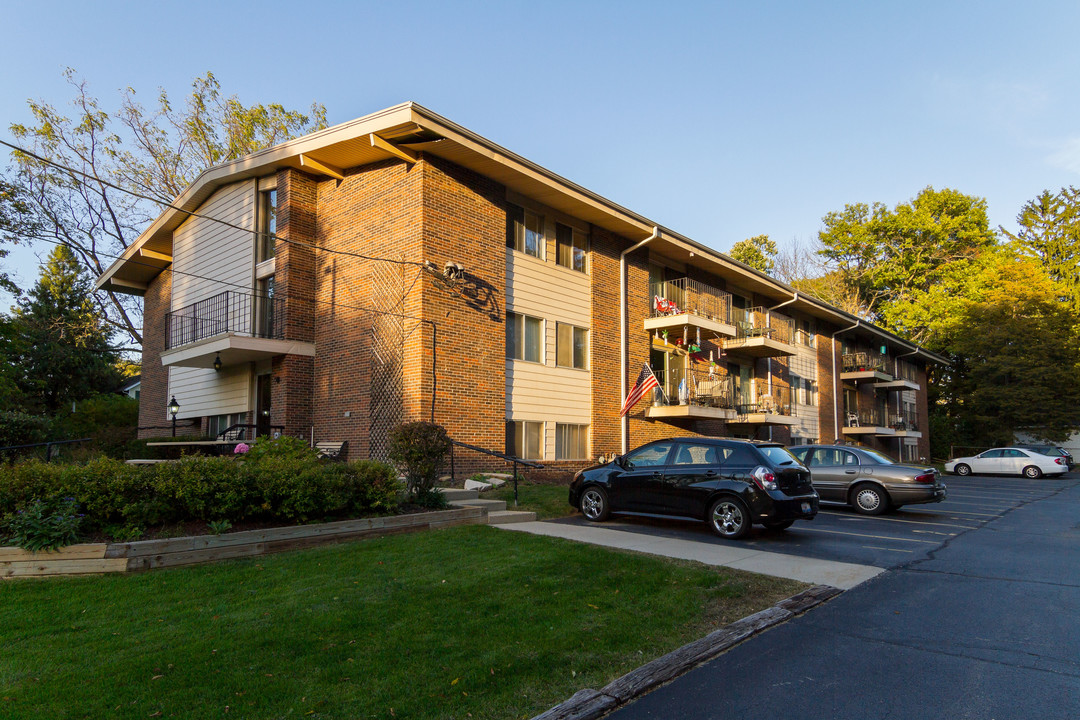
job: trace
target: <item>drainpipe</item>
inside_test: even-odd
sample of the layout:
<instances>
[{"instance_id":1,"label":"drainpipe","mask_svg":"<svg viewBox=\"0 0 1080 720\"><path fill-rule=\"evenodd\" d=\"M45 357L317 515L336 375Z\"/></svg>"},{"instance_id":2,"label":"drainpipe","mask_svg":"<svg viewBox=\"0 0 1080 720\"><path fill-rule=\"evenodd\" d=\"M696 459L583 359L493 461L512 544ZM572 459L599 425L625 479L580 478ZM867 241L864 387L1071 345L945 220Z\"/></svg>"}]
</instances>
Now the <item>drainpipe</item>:
<instances>
[{"instance_id":1,"label":"drainpipe","mask_svg":"<svg viewBox=\"0 0 1080 720\"><path fill-rule=\"evenodd\" d=\"M857 319L854 325L837 331L831 335L832 353L832 370L834 377L834 442L840 439L839 410L838 398L840 386L840 382L839 373L836 372L836 347L835 340L837 335L841 333L856 329L861 325L861 320Z\"/></svg>"},{"instance_id":2,"label":"drainpipe","mask_svg":"<svg viewBox=\"0 0 1080 720\"><path fill-rule=\"evenodd\" d=\"M627 395L627 320L626 316L627 276L627 270L626 255L644 246L650 242L660 237L660 229L654 225L651 236L625 250L620 255L620 309L619 313L620 321L620 376L621 398L624 403ZM621 416L620 420L621 438L621 454L625 454L628 450L628 416Z\"/></svg>"},{"instance_id":3,"label":"drainpipe","mask_svg":"<svg viewBox=\"0 0 1080 720\"><path fill-rule=\"evenodd\" d=\"M771 328L771 312L776 309L778 309L795 302L798 300L798 292L795 291L792 298L777 305L769 308L769 314L768 321ZM768 360L768 391L771 396L772 389L772 360L771 356ZM773 428L770 424L769 429L769 440L773 441ZM794 404L794 398L792 398L792 404Z\"/></svg>"}]
</instances>

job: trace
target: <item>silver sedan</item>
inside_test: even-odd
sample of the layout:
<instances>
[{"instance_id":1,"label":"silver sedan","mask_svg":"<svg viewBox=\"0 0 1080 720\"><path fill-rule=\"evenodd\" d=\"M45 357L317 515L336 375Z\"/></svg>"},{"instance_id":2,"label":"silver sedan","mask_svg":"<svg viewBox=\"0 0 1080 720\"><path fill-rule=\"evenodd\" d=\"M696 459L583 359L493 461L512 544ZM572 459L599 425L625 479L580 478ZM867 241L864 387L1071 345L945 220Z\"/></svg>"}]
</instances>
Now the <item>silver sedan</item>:
<instances>
[{"instance_id":1,"label":"silver sedan","mask_svg":"<svg viewBox=\"0 0 1080 720\"><path fill-rule=\"evenodd\" d=\"M906 504L942 502L947 497L947 488L935 468L899 464L883 454L872 449L850 446L824 445L803 445L789 449L811 472L812 483L823 501L841 502L851 505L857 512L868 515L878 515Z\"/></svg>"}]
</instances>

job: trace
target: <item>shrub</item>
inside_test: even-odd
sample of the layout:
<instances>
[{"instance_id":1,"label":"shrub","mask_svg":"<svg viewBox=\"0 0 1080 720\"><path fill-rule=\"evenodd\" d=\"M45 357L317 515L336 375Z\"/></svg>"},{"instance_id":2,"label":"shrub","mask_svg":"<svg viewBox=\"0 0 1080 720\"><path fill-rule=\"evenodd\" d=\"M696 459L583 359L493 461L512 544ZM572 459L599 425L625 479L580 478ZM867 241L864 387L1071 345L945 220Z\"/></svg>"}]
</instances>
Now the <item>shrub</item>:
<instances>
[{"instance_id":1,"label":"shrub","mask_svg":"<svg viewBox=\"0 0 1080 720\"><path fill-rule=\"evenodd\" d=\"M127 464L123 461L104 457L97 457L83 464L60 466L64 469L56 473L64 491L82 501L92 525L100 527L111 524L139 527L157 524L178 515L156 488L154 474L151 469Z\"/></svg>"},{"instance_id":2,"label":"shrub","mask_svg":"<svg viewBox=\"0 0 1080 720\"><path fill-rule=\"evenodd\" d=\"M30 551L41 551L54 550L77 542L79 538L79 528L84 515L78 513L78 503L73 497L66 497L47 501L36 499L25 508L7 516L5 523L9 541L22 549Z\"/></svg>"},{"instance_id":3,"label":"shrub","mask_svg":"<svg viewBox=\"0 0 1080 720\"><path fill-rule=\"evenodd\" d=\"M31 444L48 441L51 429L51 424L49 418L16 411L0 411L0 447L4 447ZM27 454L29 450L9 451L5 454L12 456L23 454Z\"/></svg>"},{"instance_id":4,"label":"shrub","mask_svg":"<svg viewBox=\"0 0 1080 720\"><path fill-rule=\"evenodd\" d=\"M409 491L418 495L432 488L445 467L446 461L451 445L450 440L444 428L438 424L424 421L403 424L391 431L389 453L390 459L404 471Z\"/></svg>"},{"instance_id":5,"label":"shrub","mask_svg":"<svg viewBox=\"0 0 1080 720\"><path fill-rule=\"evenodd\" d=\"M428 509L437 510L446 509L449 505L448 501L442 491L436 488L420 489L415 495L414 500L417 505Z\"/></svg>"},{"instance_id":6,"label":"shrub","mask_svg":"<svg viewBox=\"0 0 1080 720\"><path fill-rule=\"evenodd\" d=\"M334 504L329 492L329 484L324 469L313 453L306 457L284 454L278 455L263 455L255 462L244 461L242 467L246 482L250 487L249 510L252 514L274 519L303 520L325 514Z\"/></svg>"},{"instance_id":7,"label":"shrub","mask_svg":"<svg viewBox=\"0 0 1080 720\"><path fill-rule=\"evenodd\" d=\"M139 402L125 395L111 394L102 394L77 402L75 413L63 412L57 415L53 421L54 436L69 439L89 437L93 442L79 447L76 450L85 452L84 447L117 458L129 457L128 452L129 445L135 438L137 430Z\"/></svg>"},{"instance_id":8,"label":"shrub","mask_svg":"<svg viewBox=\"0 0 1080 720\"><path fill-rule=\"evenodd\" d=\"M368 460L361 460L348 463L337 463L325 465L322 470L328 481L328 491L336 500L332 513L360 514L370 512L385 513L394 511L399 505L401 493L403 489L393 467L381 462Z\"/></svg>"},{"instance_id":9,"label":"shrub","mask_svg":"<svg viewBox=\"0 0 1080 720\"><path fill-rule=\"evenodd\" d=\"M305 441L289 436L283 435L277 438L272 438L265 436L258 438L255 442L250 444L250 449L243 456L246 462L260 462L265 458L293 458L298 460L311 459L318 459L317 451L309 447Z\"/></svg>"},{"instance_id":10,"label":"shrub","mask_svg":"<svg viewBox=\"0 0 1080 720\"><path fill-rule=\"evenodd\" d=\"M250 502L251 489L247 481L248 477L233 458L188 455L175 462L161 463L153 466L153 484L165 505L173 510L175 519L197 519L207 521L211 519L237 519L242 517Z\"/></svg>"}]
</instances>

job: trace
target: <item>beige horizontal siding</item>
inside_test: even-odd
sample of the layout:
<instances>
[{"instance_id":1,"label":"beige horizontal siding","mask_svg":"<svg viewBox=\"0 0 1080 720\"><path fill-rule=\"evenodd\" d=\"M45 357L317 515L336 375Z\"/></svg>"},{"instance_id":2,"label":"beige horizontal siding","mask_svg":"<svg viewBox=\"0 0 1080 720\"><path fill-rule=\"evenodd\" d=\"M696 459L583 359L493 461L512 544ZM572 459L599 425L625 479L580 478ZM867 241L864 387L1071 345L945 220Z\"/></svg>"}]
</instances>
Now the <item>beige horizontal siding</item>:
<instances>
[{"instance_id":1,"label":"beige horizontal siding","mask_svg":"<svg viewBox=\"0 0 1080 720\"><path fill-rule=\"evenodd\" d=\"M212 369L177 367L169 367L169 397L175 397L180 406L177 419L195 418L230 413L241 413L251 411L251 382L252 372L249 364L243 364L216 371Z\"/></svg>"}]
</instances>

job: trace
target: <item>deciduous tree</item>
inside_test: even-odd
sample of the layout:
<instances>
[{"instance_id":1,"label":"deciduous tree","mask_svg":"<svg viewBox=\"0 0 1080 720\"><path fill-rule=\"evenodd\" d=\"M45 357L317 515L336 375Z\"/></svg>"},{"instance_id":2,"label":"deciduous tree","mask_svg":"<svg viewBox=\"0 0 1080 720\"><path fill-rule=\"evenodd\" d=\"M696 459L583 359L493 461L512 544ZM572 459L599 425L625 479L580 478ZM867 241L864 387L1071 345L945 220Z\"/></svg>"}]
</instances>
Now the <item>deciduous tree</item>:
<instances>
[{"instance_id":1,"label":"deciduous tree","mask_svg":"<svg viewBox=\"0 0 1080 720\"><path fill-rule=\"evenodd\" d=\"M778 248L768 235L763 234L740 241L734 244L729 253L732 258L764 273L771 273L775 265L775 260L778 254Z\"/></svg>"}]
</instances>

